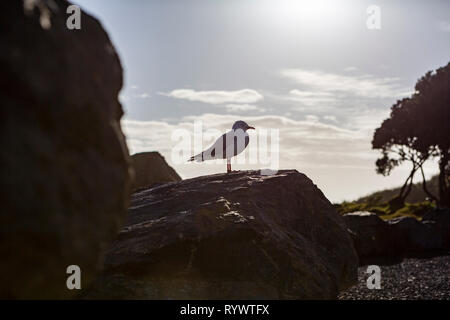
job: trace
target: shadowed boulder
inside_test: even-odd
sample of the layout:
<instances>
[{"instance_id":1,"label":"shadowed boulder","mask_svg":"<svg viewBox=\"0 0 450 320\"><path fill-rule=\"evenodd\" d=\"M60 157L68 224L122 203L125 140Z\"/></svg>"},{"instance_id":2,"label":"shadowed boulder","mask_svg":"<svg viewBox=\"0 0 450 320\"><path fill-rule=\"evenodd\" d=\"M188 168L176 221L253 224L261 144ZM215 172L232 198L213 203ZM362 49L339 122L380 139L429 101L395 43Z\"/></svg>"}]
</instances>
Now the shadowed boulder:
<instances>
[{"instance_id":1,"label":"shadowed boulder","mask_svg":"<svg viewBox=\"0 0 450 320\"><path fill-rule=\"evenodd\" d=\"M388 221L391 231L391 236L393 240L393 245L396 249L398 256L413 256L416 254L426 253L428 251L443 249L442 234L436 229L436 223L431 221L421 222L412 217L402 217L394 219Z\"/></svg>"},{"instance_id":2,"label":"shadowed boulder","mask_svg":"<svg viewBox=\"0 0 450 320\"><path fill-rule=\"evenodd\" d=\"M122 85L122 70L119 59L105 31L97 20L83 12L81 16L81 30L68 30L66 26L68 2L60 0L48 1L29 1L30 7L25 10L22 1L0 1L0 83L1 169L2 209L0 217L0 273L2 277L0 288L0 298L63 298L73 296L78 290L68 290L66 286L66 267L77 264L81 269L81 287L86 287L103 264L103 252L117 232L126 213L129 191L129 161L128 152L119 122L122 115L122 109L117 97Z\"/></svg>"},{"instance_id":3,"label":"shadowed boulder","mask_svg":"<svg viewBox=\"0 0 450 320\"><path fill-rule=\"evenodd\" d=\"M361 264L367 264L382 258L395 255L394 247L391 236L389 225L381 219L374 213L360 211L344 215L344 218L351 236L354 242L355 248L358 254L359 258Z\"/></svg>"},{"instance_id":4,"label":"shadowed boulder","mask_svg":"<svg viewBox=\"0 0 450 320\"><path fill-rule=\"evenodd\" d=\"M131 155L133 169L134 167L135 177L132 190L136 190L142 188L158 184L169 182L180 181L181 179L174 169L168 165L163 156L158 152L144 152Z\"/></svg>"},{"instance_id":5,"label":"shadowed boulder","mask_svg":"<svg viewBox=\"0 0 450 320\"><path fill-rule=\"evenodd\" d=\"M435 232L438 232L442 237L442 244L444 248L450 248L450 208L439 208L441 209L436 209L428 211L422 218L422 223L429 223L435 226Z\"/></svg>"},{"instance_id":6,"label":"shadowed boulder","mask_svg":"<svg viewBox=\"0 0 450 320\"><path fill-rule=\"evenodd\" d=\"M376 263L391 263L400 261L405 257L413 257L430 256L443 253L450 247L449 235L450 233L450 215L447 209L437 209L428 211L423 217L421 222L411 217L401 217L386 221L383 220L374 213L366 212L357 212L344 215L344 218L358 254L361 265Z\"/></svg>"},{"instance_id":7,"label":"shadowed boulder","mask_svg":"<svg viewBox=\"0 0 450 320\"><path fill-rule=\"evenodd\" d=\"M356 283L358 260L343 220L323 194L306 176L294 170L285 170L269 176L261 176L258 171L243 171L205 176L162 185L133 194L128 220L106 257L106 270L87 294L86 298L209 299L280 299L335 298L339 290Z\"/></svg>"}]
</instances>

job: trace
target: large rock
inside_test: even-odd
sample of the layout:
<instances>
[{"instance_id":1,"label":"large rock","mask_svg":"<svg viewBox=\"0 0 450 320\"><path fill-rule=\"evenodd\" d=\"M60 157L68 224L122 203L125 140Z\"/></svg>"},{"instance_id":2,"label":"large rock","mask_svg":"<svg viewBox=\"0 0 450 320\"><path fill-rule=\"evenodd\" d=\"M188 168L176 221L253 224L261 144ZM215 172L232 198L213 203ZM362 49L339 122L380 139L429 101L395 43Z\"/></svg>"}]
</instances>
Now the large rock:
<instances>
[{"instance_id":1,"label":"large rock","mask_svg":"<svg viewBox=\"0 0 450 320\"><path fill-rule=\"evenodd\" d=\"M402 217L394 219L388 221L390 228L391 237L393 241L392 245L395 246L397 255L402 256L413 256L416 254L420 255L425 253L428 251L438 250L443 248L442 238L442 234L438 231L434 222L425 222L423 223L412 217Z\"/></svg>"},{"instance_id":2,"label":"large rock","mask_svg":"<svg viewBox=\"0 0 450 320\"><path fill-rule=\"evenodd\" d=\"M131 157L135 175L134 181L132 189L134 190L159 184L169 182L180 181L181 179L174 169L168 165L163 156L157 152L144 152L142 153L133 154Z\"/></svg>"},{"instance_id":3,"label":"large rock","mask_svg":"<svg viewBox=\"0 0 450 320\"><path fill-rule=\"evenodd\" d=\"M88 284L103 263L103 252L117 232L126 213L129 191L129 156L119 122L122 115L122 109L117 97L122 85L122 71L119 59L105 31L97 20L83 12L81 18L81 30L69 30L66 26L68 2L60 0L48 1L28 1L29 6L24 9L22 1L0 1L0 80L1 172L2 208L0 218L0 272L2 276L0 287L0 298L64 298L76 294L77 290L68 290L66 286L66 267L77 264L81 269L82 288Z\"/></svg>"},{"instance_id":4,"label":"large rock","mask_svg":"<svg viewBox=\"0 0 450 320\"><path fill-rule=\"evenodd\" d=\"M450 208L439 208L431 210L424 214L422 218L422 223L428 223L436 227L435 231L441 235L442 239L442 246L445 248L450 248Z\"/></svg>"},{"instance_id":5,"label":"large rock","mask_svg":"<svg viewBox=\"0 0 450 320\"><path fill-rule=\"evenodd\" d=\"M442 226L446 227L450 226L450 208L436 208L428 211L422 216L422 221L434 221L438 223Z\"/></svg>"},{"instance_id":6,"label":"large rock","mask_svg":"<svg viewBox=\"0 0 450 320\"><path fill-rule=\"evenodd\" d=\"M395 250L391 235L390 229L388 224L378 217L375 213L360 211L344 215L344 218L351 236L354 242L355 248L358 254L361 265L370 263L386 257L391 257L395 255Z\"/></svg>"},{"instance_id":7,"label":"large rock","mask_svg":"<svg viewBox=\"0 0 450 320\"><path fill-rule=\"evenodd\" d=\"M390 263L399 261L406 257L418 257L439 254L450 248L450 217L448 209L436 209L425 214L421 222L411 217L401 217L386 221L379 218L375 213L365 212L357 212L344 215L344 219L354 242L355 247L362 265L374 263Z\"/></svg>"},{"instance_id":8,"label":"large rock","mask_svg":"<svg viewBox=\"0 0 450 320\"><path fill-rule=\"evenodd\" d=\"M200 177L166 184L138 192L133 195L127 223L107 255L105 272L86 297L91 298L206 299L267 299L335 298L339 290L356 283L358 260L343 220L323 194L306 176L290 169L271 176L261 176L258 171L246 171Z\"/></svg>"}]
</instances>

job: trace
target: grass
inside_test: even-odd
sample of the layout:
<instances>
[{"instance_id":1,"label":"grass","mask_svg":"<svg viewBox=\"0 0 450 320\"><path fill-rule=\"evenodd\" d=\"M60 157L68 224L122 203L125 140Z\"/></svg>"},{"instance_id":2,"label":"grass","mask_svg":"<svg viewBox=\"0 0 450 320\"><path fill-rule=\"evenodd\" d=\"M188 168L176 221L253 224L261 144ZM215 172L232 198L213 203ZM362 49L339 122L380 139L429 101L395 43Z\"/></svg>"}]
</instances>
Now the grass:
<instances>
[{"instance_id":1,"label":"grass","mask_svg":"<svg viewBox=\"0 0 450 320\"><path fill-rule=\"evenodd\" d=\"M377 203L374 201L369 202L365 202L361 203L353 202L344 202L339 204L335 204L335 207L340 214L344 214L359 211L368 211L377 214L381 219L388 220L399 217L407 216L415 218L420 221L424 213L431 209L435 208L435 204L429 201L426 201L414 203L405 203L404 207L398 208L393 208L386 202Z\"/></svg>"}]
</instances>

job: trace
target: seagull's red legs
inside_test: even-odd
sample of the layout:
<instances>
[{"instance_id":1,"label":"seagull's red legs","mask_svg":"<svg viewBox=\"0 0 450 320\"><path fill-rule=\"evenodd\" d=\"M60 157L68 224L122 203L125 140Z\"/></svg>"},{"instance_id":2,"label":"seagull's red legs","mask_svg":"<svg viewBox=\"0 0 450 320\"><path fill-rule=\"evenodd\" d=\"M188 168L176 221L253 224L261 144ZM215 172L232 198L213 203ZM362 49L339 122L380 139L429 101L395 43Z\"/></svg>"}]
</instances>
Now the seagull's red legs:
<instances>
[{"instance_id":1,"label":"seagull's red legs","mask_svg":"<svg viewBox=\"0 0 450 320\"><path fill-rule=\"evenodd\" d=\"M231 171L231 166L230 159L227 159L227 173L230 173Z\"/></svg>"}]
</instances>

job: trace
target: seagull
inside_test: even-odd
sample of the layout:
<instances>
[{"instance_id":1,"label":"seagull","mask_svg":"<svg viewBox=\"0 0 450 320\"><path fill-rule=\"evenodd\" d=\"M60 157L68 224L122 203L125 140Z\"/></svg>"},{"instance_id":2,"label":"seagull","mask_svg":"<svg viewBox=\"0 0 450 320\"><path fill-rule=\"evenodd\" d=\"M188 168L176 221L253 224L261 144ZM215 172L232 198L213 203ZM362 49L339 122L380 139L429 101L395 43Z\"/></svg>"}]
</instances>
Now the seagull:
<instances>
[{"instance_id":1,"label":"seagull","mask_svg":"<svg viewBox=\"0 0 450 320\"><path fill-rule=\"evenodd\" d=\"M234 123L231 130L221 136L212 146L198 154L190 158L189 161L202 162L206 160L223 159L227 158L227 173L231 173L231 164L230 159L244 151L247 146L249 142L249 136L246 131L249 129L256 129L253 127L248 125L246 122L239 120Z\"/></svg>"}]
</instances>

